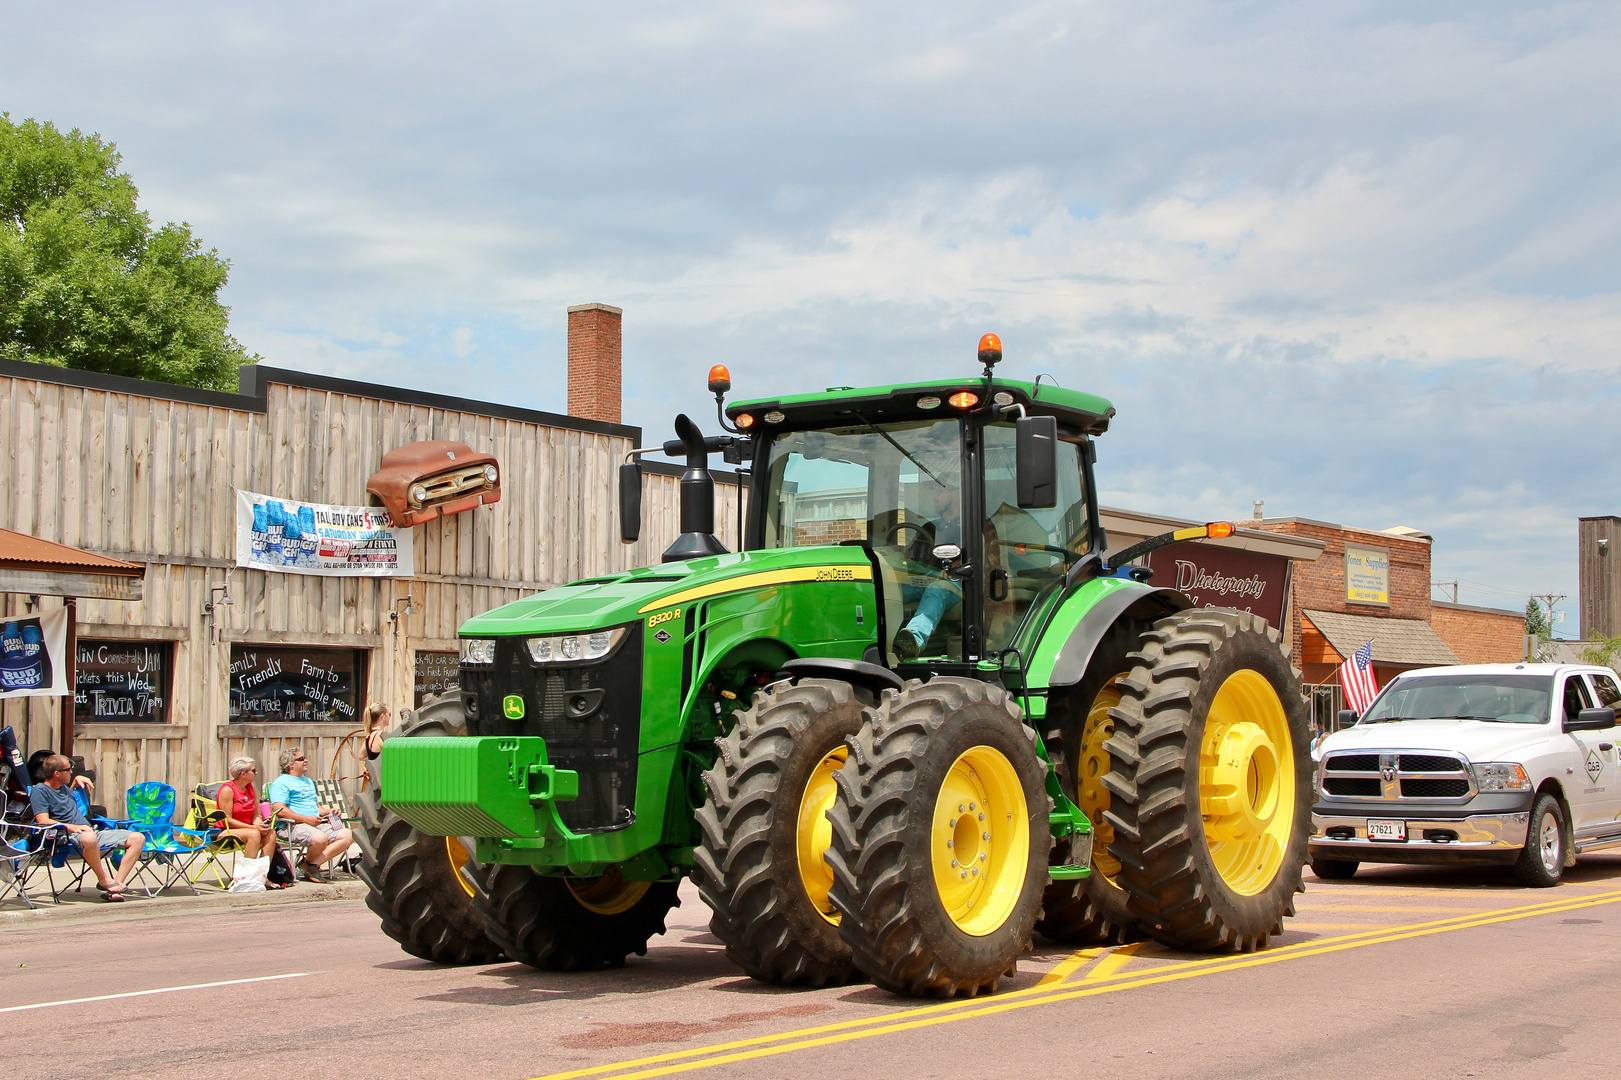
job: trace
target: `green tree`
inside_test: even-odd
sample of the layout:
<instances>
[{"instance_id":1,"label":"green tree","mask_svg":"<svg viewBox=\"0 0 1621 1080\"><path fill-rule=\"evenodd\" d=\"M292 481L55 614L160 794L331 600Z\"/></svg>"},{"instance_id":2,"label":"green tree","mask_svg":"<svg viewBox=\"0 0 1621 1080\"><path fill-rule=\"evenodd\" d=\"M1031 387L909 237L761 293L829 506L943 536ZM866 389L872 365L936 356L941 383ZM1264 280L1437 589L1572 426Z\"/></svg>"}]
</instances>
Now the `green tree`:
<instances>
[{"instance_id":1,"label":"green tree","mask_svg":"<svg viewBox=\"0 0 1621 1080\"><path fill-rule=\"evenodd\" d=\"M1552 633L1552 626L1548 616L1534 598L1528 600L1525 612L1525 634L1547 639Z\"/></svg>"},{"instance_id":2,"label":"green tree","mask_svg":"<svg viewBox=\"0 0 1621 1080\"><path fill-rule=\"evenodd\" d=\"M203 251L185 222L153 230L148 214L136 208L138 193L114 145L75 130L64 134L48 122L13 121L0 112L0 357L222 390L236 390L238 366L255 361L227 331L228 310L217 296L227 280L229 264L213 250Z\"/></svg>"}]
</instances>

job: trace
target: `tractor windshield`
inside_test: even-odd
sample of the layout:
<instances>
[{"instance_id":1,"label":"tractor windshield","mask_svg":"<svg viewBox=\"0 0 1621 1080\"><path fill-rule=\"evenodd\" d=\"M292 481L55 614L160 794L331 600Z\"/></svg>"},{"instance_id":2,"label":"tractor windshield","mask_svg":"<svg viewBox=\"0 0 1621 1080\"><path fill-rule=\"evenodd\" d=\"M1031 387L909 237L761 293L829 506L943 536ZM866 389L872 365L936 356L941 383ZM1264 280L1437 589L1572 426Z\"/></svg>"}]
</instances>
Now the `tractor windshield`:
<instances>
[{"instance_id":1,"label":"tractor windshield","mask_svg":"<svg viewBox=\"0 0 1621 1080\"><path fill-rule=\"evenodd\" d=\"M921 655L961 660L963 649L963 582L948 572L965 561L951 550L964 548L961 424L954 418L875 425L863 422L831 429L785 433L771 444L763 540L766 547L799 547L859 540L870 542L879 559L890 661Z\"/></svg>"}]
</instances>

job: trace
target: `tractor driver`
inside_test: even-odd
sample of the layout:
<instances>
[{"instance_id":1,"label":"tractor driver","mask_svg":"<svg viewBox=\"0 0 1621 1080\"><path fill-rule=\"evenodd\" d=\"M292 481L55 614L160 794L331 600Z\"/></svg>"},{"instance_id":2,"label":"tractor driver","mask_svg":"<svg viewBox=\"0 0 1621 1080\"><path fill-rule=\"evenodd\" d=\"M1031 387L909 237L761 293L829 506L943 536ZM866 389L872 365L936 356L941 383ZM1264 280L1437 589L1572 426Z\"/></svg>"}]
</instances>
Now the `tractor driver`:
<instances>
[{"instance_id":1,"label":"tractor driver","mask_svg":"<svg viewBox=\"0 0 1621 1080\"><path fill-rule=\"evenodd\" d=\"M925 585L906 583L901 585L902 603L917 605L914 615L895 635L893 650L901 659L917 657L929 641L945 613L960 604L962 599L961 584L931 555L935 547L948 544L962 547L961 513L956 491L926 475L921 481L922 505L919 512L923 522L908 550L913 562L929 565L936 579Z\"/></svg>"}]
</instances>

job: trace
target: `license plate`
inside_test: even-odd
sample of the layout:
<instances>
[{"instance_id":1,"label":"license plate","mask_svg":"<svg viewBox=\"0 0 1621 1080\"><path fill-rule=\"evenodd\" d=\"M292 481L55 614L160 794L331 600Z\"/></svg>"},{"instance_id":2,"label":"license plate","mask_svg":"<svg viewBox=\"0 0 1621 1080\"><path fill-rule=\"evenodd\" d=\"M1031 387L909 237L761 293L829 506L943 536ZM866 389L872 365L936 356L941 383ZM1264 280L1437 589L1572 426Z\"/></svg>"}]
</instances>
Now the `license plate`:
<instances>
[{"instance_id":1,"label":"license plate","mask_svg":"<svg viewBox=\"0 0 1621 1080\"><path fill-rule=\"evenodd\" d=\"M1367 826L1367 838L1371 841L1384 841L1405 842L1407 838L1405 821L1397 820L1369 820Z\"/></svg>"}]
</instances>

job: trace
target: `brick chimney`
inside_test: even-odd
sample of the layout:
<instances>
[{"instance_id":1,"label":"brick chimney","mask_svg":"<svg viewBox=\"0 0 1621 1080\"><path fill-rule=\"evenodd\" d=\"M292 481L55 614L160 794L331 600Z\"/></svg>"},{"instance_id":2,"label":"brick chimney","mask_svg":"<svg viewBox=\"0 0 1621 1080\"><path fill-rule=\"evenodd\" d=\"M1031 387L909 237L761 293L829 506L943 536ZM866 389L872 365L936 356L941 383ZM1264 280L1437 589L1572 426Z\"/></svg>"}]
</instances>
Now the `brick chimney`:
<instances>
[{"instance_id":1,"label":"brick chimney","mask_svg":"<svg viewBox=\"0 0 1621 1080\"><path fill-rule=\"evenodd\" d=\"M574 416L618 424L622 418L621 372L621 333L622 309L601 303L589 303L568 307L568 413Z\"/></svg>"}]
</instances>

